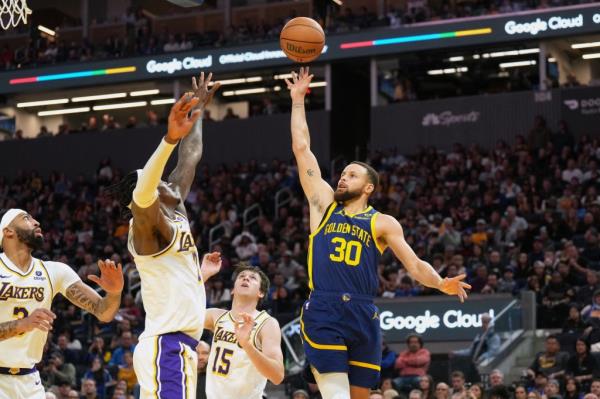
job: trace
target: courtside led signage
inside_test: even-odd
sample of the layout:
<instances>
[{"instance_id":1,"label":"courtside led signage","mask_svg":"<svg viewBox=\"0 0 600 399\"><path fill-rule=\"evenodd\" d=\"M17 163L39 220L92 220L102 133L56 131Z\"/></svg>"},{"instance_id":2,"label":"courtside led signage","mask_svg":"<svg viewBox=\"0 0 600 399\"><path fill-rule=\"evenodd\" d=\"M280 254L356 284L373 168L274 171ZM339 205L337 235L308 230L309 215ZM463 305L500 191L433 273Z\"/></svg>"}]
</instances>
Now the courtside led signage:
<instances>
[{"instance_id":1,"label":"courtside led signage","mask_svg":"<svg viewBox=\"0 0 600 399\"><path fill-rule=\"evenodd\" d=\"M29 77L10 79L8 84L12 85L41 82L59 80L89 77L104 75L131 73L136 71L136 66L128 66L126 67L119 67L115 68L80 71L66 73L43 75Z\"/></svg>"},{"instance_id":2,"label":"courtside led signage","mask_svg":"<svg viewBox=\"0 0 600 399\"><path fill-rule=\"evenodd\" d=\"M340 46L341 49L348 49L364 47L380 46L398 44L425 41L436 40L472 36L487 35L492 33L492 29L488 27L484 27L484 28L465 30L450 32L436 33L388 38L366 41L343 43Z\"/></svg>"}]
</instances>

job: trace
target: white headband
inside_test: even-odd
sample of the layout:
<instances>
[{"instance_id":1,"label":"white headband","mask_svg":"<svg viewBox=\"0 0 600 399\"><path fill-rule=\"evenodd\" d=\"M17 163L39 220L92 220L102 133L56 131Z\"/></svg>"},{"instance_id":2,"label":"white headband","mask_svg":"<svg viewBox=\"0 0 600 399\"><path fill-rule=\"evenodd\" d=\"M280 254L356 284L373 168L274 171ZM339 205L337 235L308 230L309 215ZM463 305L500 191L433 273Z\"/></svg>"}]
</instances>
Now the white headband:
<instances>
[{"instance_id":1,"label":"white headband","mask_svg":"<svg viewBox=\"0 0 600 399\"><path fill-rule=\"evenodd\" d=\"M11 209L10 209L5 213L0 221L0 248L2 245L3 235L3 231L15 218L21 214L26 214L27 212L21 209L13 208Z\"/></svg>"}]
</instances>

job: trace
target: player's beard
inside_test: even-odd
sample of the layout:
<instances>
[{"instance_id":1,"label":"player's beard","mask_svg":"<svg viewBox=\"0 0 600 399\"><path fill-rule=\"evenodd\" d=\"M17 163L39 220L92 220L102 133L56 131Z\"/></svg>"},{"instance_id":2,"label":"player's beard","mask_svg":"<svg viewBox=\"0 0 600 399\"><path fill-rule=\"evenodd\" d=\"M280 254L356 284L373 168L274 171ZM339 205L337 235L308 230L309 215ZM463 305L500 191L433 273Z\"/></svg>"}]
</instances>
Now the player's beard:
<instances>
[{"instance_id":1,"label":"player's beard","mask_svg":"<svg viewBox=\"0 0 600 399\"><path fill-rule=\"evenodd\" d=\"M18 239L26 245L33 251L41 249L44 241L43 235L37 236L34 229L28 231L20 228L15 228Z\"/></svg>"},{"instance_id":2,"label":"player's beard","mask_svg":"<svg viewBox=\"0 0 600 399\"><path fill-rule=\"evenodd\" d=\"M343 191L338 188L338 189L335 190L334 195L334 200L337 202L341 202L343 203L354 199L360 197L361 194L361 190L352 191L348 190Z\"/></svg>"}]
</instances>

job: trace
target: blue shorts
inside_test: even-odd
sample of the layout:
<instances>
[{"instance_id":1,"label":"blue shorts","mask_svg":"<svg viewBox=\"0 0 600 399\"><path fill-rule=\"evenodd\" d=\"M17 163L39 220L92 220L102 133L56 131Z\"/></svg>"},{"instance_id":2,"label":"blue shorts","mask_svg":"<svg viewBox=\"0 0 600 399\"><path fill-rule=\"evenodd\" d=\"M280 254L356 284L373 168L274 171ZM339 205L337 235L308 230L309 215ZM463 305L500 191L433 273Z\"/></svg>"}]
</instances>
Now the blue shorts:
<instances>
[{"instance_id":1,"label":"blue shorts","mask_svg":"<svg viewBox=\"0 0 600 399\"><path fill-rule=\"evenodd\" d=\"M345 293L317 292L312 292L310 298L304 304L302 309L301 322L302 335L305 351L308 361L319 373L340 372L348 373L350 385L368 388L374 387L379 381L382 350L382 341L378 309L373 303L372 297Z\"/></svg>"}]
</instances>

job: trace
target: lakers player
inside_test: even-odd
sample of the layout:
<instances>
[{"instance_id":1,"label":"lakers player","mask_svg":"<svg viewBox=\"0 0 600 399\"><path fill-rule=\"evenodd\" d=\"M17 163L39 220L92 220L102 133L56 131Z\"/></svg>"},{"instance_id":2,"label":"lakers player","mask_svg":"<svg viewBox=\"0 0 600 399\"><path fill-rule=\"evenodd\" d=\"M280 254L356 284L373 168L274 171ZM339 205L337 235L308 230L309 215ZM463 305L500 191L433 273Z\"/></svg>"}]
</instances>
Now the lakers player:
<instances>
[{"instance_id":1,"label":"lakers player","mask_svg":"<svg viewBox=\"0 0 600 399\"><path fill-rule=\"evenodd\" d=\"M368 205L369 198L378 186L378 174L373 168L363 162L353 162L344 169L335 191L322 179L318 163L310 148L310 138L304 108L304 97L312 78L308 69L301 68L299 75L293 72L291 81L286 81L292 100L291 130L293 152L297 162L302 187L309 202L310 224L308 267L311 296L302 308L301 329L307 358L324 399L366 399L379 378L381 357L381 335L377 309L372 302L378 287L377 265L382 252L389 247L411 275L423 285L436 288L447 294L458 296L462 302L466 297L464 275L449 279L442 279L428 263L418 258L404 239L402 227L393 217L378 212Z\"/></svg>"},{"instance_id":2,"label":"lakers player","mask_svg":"<svg viewBox=\"0 0 600 399\"><path fill-rule=\"evenodd\" d=\"M281 383L284 377L283 356L281 350L281 332L278 322L265 311L258 311L257 306L269 291L269 279L260 269L243 263L237 267L234 286L232 307L229 311L213 308L207 310L204 327L214 332L207 370L206 391L207 399L261 399L268 379L275 384Z\"/></svg>"},{"instance_id":3,"label":"lakers player","mask_svg":"<svg viewBox=\"0 0 600 399\"><path fill-rule=\"evenodd\" d=\"M93 289L82 282L79 276L68 265L59 262L45 261L32 257L32 251L39 249L43 243L43 235L39 223L30 215L22 209L9 209L0 220L0 245L4 252L0 254L0 399L45 399L45 393L35 366L41 360L48 333L56 316L50 309L53 298L59 292L77 306L93 314L103 322L111 321L119 308L123 282L121 265L116 266L112 261L98 261L101 276L87 276L90 280L96 283L107 292L103 298Z\"/></svg>"},{"instance_id":4,"label":"lakers player","mask_svg":"<svg viewBox=\"0 0 600 399\"><path fill-rule=\"evenodd\" d=\"M186 93L172 108L168 117L168 132L142 170L131 173L111 189L119 198L121 205L130 207L132 213L128 241L128 249L132 254L141 278L141 294L146 314L145 327L134 353L134 367L141 389L140 398L178 399L195 397L197 374L197 356L195 349L203 330L206 303L204 281L220 269L220 255L216 253L205 256L201 267L183 202L189 192L202 151L202 130L200 116L218 88L218 82L208 91L211 75L205 80L203 73L198 83L193 79L194 93ZM180 141L178 163L166 182L160 180L171 153Z\"/></svg>"}]
</instances>

